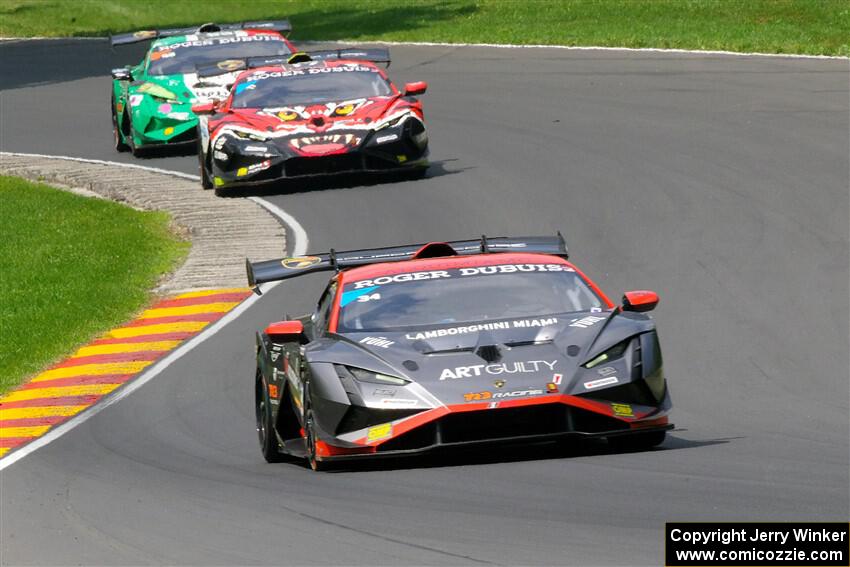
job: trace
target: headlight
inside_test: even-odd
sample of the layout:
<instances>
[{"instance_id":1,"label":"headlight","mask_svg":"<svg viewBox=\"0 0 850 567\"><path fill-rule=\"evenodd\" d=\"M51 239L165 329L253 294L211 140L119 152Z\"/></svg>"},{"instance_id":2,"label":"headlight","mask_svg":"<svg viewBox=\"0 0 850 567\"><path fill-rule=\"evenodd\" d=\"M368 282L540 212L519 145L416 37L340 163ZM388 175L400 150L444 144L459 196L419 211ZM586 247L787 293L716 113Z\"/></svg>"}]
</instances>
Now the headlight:
<instances>
[{"instance_id":1,"label":"headlight","mask_svg":"<svg viewBox=\"0 0 850 567\"><path fill-rule=\"evenodd\" d=\"M231 130L230 133L242 139L247 139L257 141L266 141L266 138L263 136L238 130Z\"/></svg>"},{"instance_id":2,"label":"headlight","mask_svg":"<svg viewBox=\"0 0 850 567\"><path fill-rule=\"evenodd\" d=\"M399 125L402 121L411 116L411 113L405 111L405 113L397 117L391 119L385 122L379 126L375 128L376 131L395 126Z\"/></svg>"},{"instance_id":3,"label":"headlight","mask_svg":"<svg viewBox=\"0 0 850 567\"><path fill-rule=\"evenodd\" d=\"M409 383L408 380L401 378L353 367L346 367L355 378L357 381L371 383L389 385L403 386Z\"/></svg>"},{"instance_id":4,"label":"headlight","mask_svg":"<svg viewBox=\"0 0 850 567\"><path fill-rule=\"evenodd\" d=\"M618 359L622 357L632 340L632 337L608 349L587 362L582 366L585 368L590 369L602 363Z\"/></svg>"},{"instance_id":5,"label":"headlight","mask_svg":"<svg viewBox=\"0 0 850 567\"><path fill-rule=\"evenodd\" d=\"M168 101L177 99L177 95L162 86L147 81L136 89L136 93L143 93L159 99L163 99Z\"/></svg>"}]
</instances>

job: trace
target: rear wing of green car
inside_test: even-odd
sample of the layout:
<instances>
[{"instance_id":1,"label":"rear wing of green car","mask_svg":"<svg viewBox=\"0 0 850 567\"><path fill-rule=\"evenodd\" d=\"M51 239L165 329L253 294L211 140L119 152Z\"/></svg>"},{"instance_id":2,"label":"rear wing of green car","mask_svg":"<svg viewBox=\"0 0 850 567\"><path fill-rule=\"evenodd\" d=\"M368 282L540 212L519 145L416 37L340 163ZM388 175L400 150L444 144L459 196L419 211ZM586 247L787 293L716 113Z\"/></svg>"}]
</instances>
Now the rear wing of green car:
<instances>
[{"instance_id":1,"label":"rear wing of green car","mask_svg":"<svg viewBox=\"0 0 850 567\"><path fill-rule=\"evenodd\" d=\"M221 31L258 30L275 31L287 36L292 30L289 20L272 20L268 21L259 21L225 24L216 24L210 23L197 27L164 29L160 30L142 30L131 33L119 34L110 36L110 42L112 46L131 44L160 38Z\"/></svg>"}]
</instances>

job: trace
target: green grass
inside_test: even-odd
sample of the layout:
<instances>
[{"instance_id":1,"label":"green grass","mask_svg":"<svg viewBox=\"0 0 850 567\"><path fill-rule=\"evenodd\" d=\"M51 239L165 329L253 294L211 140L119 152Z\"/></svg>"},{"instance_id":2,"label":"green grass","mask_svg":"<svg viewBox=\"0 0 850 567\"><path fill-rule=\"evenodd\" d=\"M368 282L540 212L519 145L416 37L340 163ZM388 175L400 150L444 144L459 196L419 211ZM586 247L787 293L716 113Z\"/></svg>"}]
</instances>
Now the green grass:
<instances>
[{"instance_id":1,"label":"green grass","mask_svg":"<svg viewBox=\"0 0 850 567\"><path fill-rule=\"evenodd\" d=\"M185 26L209 21L224 22L288 16L294 27L293 40L375 40L584 45L675 48L841 55L850 55L850 0L393 0L111 0L4 0L0 5L0 36L95 36L154 27Z\"/></svg>"},{"instance_id":2,"label":"green grass","mask_svg":"<svg viewBox=\"0 0 850 567\"><path fill-rule=\"evenodd\" d=\"M5 391L110 328L125 322L150 300L149 291L163 274L173 269L188 251L188 243L179 240L170 232L168 215L160 212L142 212L108 201L83 197L12 177L0 176L0 202L3 208L0 223L0 391Z\"/></svg>"}]
</instances>

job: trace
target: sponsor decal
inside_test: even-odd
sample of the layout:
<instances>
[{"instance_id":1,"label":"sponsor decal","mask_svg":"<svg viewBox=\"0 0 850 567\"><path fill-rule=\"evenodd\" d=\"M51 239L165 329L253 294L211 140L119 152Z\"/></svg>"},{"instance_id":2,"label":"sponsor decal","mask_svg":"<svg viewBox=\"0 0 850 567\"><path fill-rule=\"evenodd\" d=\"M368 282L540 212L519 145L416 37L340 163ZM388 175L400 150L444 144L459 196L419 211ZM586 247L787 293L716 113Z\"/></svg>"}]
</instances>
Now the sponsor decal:
<instances>
[{"instance_id":1,"label":"sponsor decal","mask_svg":"<svg viewBox=\"0 0 850 567\"><path fill-rule=\"evenodd\" d=\"M178 49L186 47L194 47L238 43L261 42L274 41L283 42L282 38L276 35L270 34L246 35L239 34L235 35L226 35L222 34L221 36L209 36L205 39L201 40L196 39L198 36L188 36L186 41L171 44L157 48L160 49Z\"/></svg>"},{"instance_id":2,"label":"sponsor decal","mask_svg":"<svg viewBox=\"0 0 850 567\"><path fill-rule=\"evenodd\" d=\"M418 401L413 399L382 399L378 402L382 404L382 406L391 408L396 407L408 407L417 405Z\"/></svg>"},{"instance_id":3,"label":"sponsor decal","mask_svg":"<svg viewBox=\"0 0 850 567\"><path fill-rule=\"evenodd\" d=\"M540 389L524 389L526 390L521 390L506 392L495 392L495 393L487 391L466 393L464 396L465 401L483 401L493 399L506 399L541 395L545 392Z\"/></svg>"},{"instance_id":4,"label":"sponsor decal","mask_svg":"<svg viewBox=\"0 0 850 567\"><path fill-rule=\"evenodd\" d=\"M552 379L552 383L559 385L562 383L562 378L563 378L562 374L558 373L554 374Z\"/></svg>"},{"instance_id":5,"label":"sponsor decal","mask_svg":"<svg viewBox=\"0 0 850 567\"><path fill-rule=\"evenodd\" d=\"M249 152L255 152L264 153L268 150L266 146L251 145L244 147L244 151Z\"/></svg>"},{"instance_id":6,"label":"sponsor decal","mask_svg":"<svg viewBox=\"0 0 850 567\"><path fill-rule=\"evenodd\" d=\"M369 294L381 286L373 286L371 287L362 289L343 292L340 299L340 307L345 307L350 303L363 297ZM380 294L371 294L379 296L375 299L380 299ZM365 300L369 301L370 299Z\"/></svg>"},{"instance_id":7,"label":"sponsor decal","mask_svg":"<svg viewBox=\"0 0 850 567\"><path fill-rule=\"evenodd\" d=\"M376 143L380 144L397 140L399 135L395 134L388 134L390 135L381 136L376 138Z\"/></svg>"},{"instance_id":8,"label":"sponsor decal","mask_svg":"<svg viewBox=\"0 0 850 567\"><path fill-rule=\"evenodd\" d=\"M226 60L218 62L216 66L221 70L230 71L234 71L244 66L244 61L236 59L231 60Z\"/></svg>"},{"instance_id":9,"label":"sponsor decal","mask_svg":"<svg viewBox=\"0 0 850 567\"><path fill-rule=\"evenodd\" d=\"M354 289L368 286L428 279L473 276L525 272L573 272L572 268L557 264L510 264L502 265L461 268L456 270L454 274L444 271L406 273L355 282Z\"/></svg>"},{"instance_id":10,"label":"sponsor decal","mask_svg":"<svg viewBox=\"0 0 850 567\"><path fill-rule=\"evenodd\" d=\"M289 269L303 269L315 265L321 261L320 257L311 256L302 256L300 257L296 257L286 258L281 261L282 266Z\"/></svg>"},{"instance_id":11,"label":"sponsor decal","mask_svg":"<svg viewBox=\"0 0 850 567\"><path fill-rule=\"evenodd\" d=\"M214 144L214 149L219 150L223 147L227 140L224 136L220 136L216 141Z\"/></svg>"},{"instance_id":12,"label":"sponsor decal","mask_svg":"<svg viewBox=\"0 0 850 567\"><path fill-rule=\"evenodd\" d=\"M370 442L390 437L392 434L392 423L386 423L371 427L367 431L367 441Z\"/></svg>"},{"instance_id":13,"label":"sponsor decal","mask_svg":"<svg viewBox=\"0 0 850 567\"><path fill-rule=\"evenodd\" d=\"M279 352L274 352L270 353L271 362L276 362L280 356L281 353Z\"/></svg>"},{"instance_id":14,"label":"sponsor decal","mask_svg":"<svg viewBox=\"0 0 850 567\"><path fill-rule=\"evenodd\" d=\"M132 94L129 98L129 102L131 107L135 107L142 103L143 98L143 95L137 94Z\"/></svg>"},{"instance_id":15,"label":"sponsor decal","mask_svg":"<svg viewBox=\"0 0 850 567\"><path fill-rule=\"evenodd\" d=\"M278 391L278 386L274 384L269 384L268 386L269 396L273 399L277 399L278 397L279 389Z\"/></svg>"},{"instance_id":16,"label":"sponsor decal","mask_svg":"<svg viewBox=\"0 0 850 567\"><path fill-rule=\"evenodd\" d=\"M487 323L425 331L413 333L408 333L404 336L409 340L420 340L437 338L441 337L474 333L482 331L505 330L517 328L529 328L550 326L558 324L558 320L555 316L550 318L528 319L501 322Z\"/></svg>"},{"instance_id":17,"label":"sponsor decal","mask_svg":"<svg viewBox=\"0 0 850 567\"><path fill-rule=\"evenodd\" d=\"M592 389L601 387L620 382L619 381L617 376L610 376L605 378L604 378L587 382L583 384L586 389Z\"/></svg>"},{"instance_id":18,"label":"sponsor decal","mask_svg":"<svg viewBox=\"0 0 850 567\"><path fill-rule=\"evenodd\" d=\"M612 367L608 366L604 367L597 370L597 373L602 376L608 376L612 374L616 373L616 369Z\"/></svg>"},{"instance_id":19,"label":"sponsor decal","mask_svg":"<svg viewBox=\"0 0 850 567\"><path fill-rule=\"evenodd\" d=\"M615 416L622 417L635 417L631 405L625 404L612 403L611 406L613 412Z\"/></svg>"},{"instance_id":20,"label":"sponsor decal","mask_svg":"<svg viewBox=\"0 0 850 567\"><path fill-rule=\"evenodd\" d=\"M245 81L235 86L235 93L238 95L246 90L254 90L256 87L256 81Z\"/></svg>"},{"instance_id":21,"label":"sponsor decal","mask_svg":"<svg viewBox=\"0 0 850 567\"><path fill-rule=\"evenodd\" d=\"M181 121L190 119L189 118L189 113L187 112L171 112L167 114L167 117L176 120L181 120Z\"/></svg>"},{"instance_id":22,"label":"sponsor decal","mask_svg":"<svg viewBox=\"0 0 850 567\"><path fill-rule=\"evenodd\" d=\"M588 316L583 318L574 320L570 323L569 327L584 328L588 328L601 321L605 321L605 317Z\"/></svg>"},{"instance_id":23,"label":"sponsor decal","mask_svg":"<svg viewBox=\"0 0 850 567\"><path fill-rule=\"evenodd\" d=\"M358 342L362 344L384 348L388 348L396 343L390 340L385 337L365 337Z\"/></svg>"},{"instance_id":24,"label":"sponsor decal","mask_svg":"<svg viewBox=\"0 0 850 567\"><path fill-rule=\"evenodd\" d=\"M227 161L229 156L225 153L218 150L215 150L213 153L214 158L221 161Z\"/></svg>"},{"instance_id":25,"label":"sponsor decal","mask_svg":"<svg viewBox=\"0 0 850 567\"><path fill-rule=\"evenodd\" d=\"M383 276L368 280L359 281L354 283L354 290L381 285L410 281L417 281L450 277L447 271L438 270L437 271L405 273L389 276Z\"/></svg>"},{"instance_id":26,"label":"sponsor decal","mask_svg":"<svg viewBox=\"0 0 850 567\"><path fill-rule=\"evenodd\" d=\"M395 396L396 392L396 390L385 388L381 388L383 389L376 389L373 391L373 395L378 396Z\"/></svg>"},{"instance_id":27,"label":"sponsor decal","mask_svg":"<svg viewBox=\"0 0 850 567\"><path fill-rule=\"evenodd\" d=\"M499 402L490 402L488 405L488 409L494 409L499 407Z\"/></svg>"},{"instance_id":28,"label":"sponsor decal","mask_svg":"<svg viewBox=\"0 0 850 567\"><path fill-rule=\"evenodd\" d=\"M275 71L258 71L249 76L249 79L253 81L260 81L272 78L285 78L295 76L326 74L354 72L359 72L378 73L378 69L371 67L354 63L355 64L345 64L340 66L330 67L316 67Z\"/></svg>"},{"instance_id":29,"label":"sponsor decal","mask_svg":"<svg viewBox=\"0 0 850 567\"><path fill-rule=\"evenodd\" d=\"M481 376L485 374L496 375L502 374L525 373L536 373L546 368L552 370L558 361L535 360L494 364L483 364L466 366L444 369L441 374L439 380L466 378Z\"/></svg>"},{"instance_id":30,"label":"sponsor decal","mask_svg":"<svg viewBox=\"0 0 850 567\"><path fill-rule=\"evenodd\" d=\"M473 401L480 401L487 400L492 398L492 393L488 391L482 392L472 392L463 394L464 400L468 402Z\"/></svg>"},{"instance_id":31,"label":"sponsor decal","mask_svg":"<svg viewBox=\"0 0 850 567\"><path fill-rule=\"evenodd\" d=\"M251 165L246 167L242 167L237 170L237 176L243 176L255 173L262 170L269 168L271 164L270 160L265 160L265 161Z\"/></svg>"}]
</instances>

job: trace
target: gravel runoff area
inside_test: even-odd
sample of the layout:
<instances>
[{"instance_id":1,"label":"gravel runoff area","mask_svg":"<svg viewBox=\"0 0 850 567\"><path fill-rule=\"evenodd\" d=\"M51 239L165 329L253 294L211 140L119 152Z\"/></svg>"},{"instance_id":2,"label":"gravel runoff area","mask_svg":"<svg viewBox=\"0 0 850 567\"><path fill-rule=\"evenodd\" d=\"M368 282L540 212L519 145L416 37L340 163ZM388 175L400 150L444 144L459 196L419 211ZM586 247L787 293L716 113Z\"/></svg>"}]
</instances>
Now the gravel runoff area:
<instances>
[{"instance_id":1,"label":"gravel runoff area","mask_svg":"<svg viewBox=\"0 0 850 567\"><path fill-rule=\"evenodd\" d=\"M113 165L80 162L59 158L21 156L0 153L0 173L56 185L60 188L92 193L144 210L163 210L171 214L177 230L191 240L191 249L184 264L162 281L154 291L163 294L211 288L246 287L245 257L255 260L285 256L285 229L271 214L251 200L233 198L223 199L201 188L199 183L168 174Z\"/></svg>"}]
</instances>

